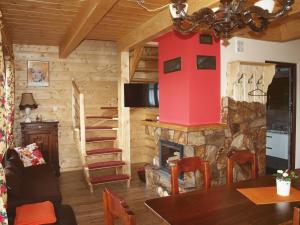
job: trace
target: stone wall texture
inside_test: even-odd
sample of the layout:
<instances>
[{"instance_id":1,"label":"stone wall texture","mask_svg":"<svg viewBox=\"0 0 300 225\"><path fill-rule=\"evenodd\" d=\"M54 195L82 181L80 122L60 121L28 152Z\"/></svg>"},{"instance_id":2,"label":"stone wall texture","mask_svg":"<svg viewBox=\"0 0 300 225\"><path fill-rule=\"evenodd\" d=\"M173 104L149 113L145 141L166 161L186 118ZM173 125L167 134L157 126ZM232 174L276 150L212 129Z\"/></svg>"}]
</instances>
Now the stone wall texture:
<instances>
[{"instance_id":1,"label":"stone wall texture","mask_svg":"<svg viewBox=\"0 0 300 225\"><path fill-rule=\"evenodd\" d=\"M258 155L258 164L259 176L265 173L266 117L266 108L264 104L254 102L250 103L246 102L238 102L228 97L222 98L222 122L228 125L226 127L194 132L187 132L147 126L145 132L154 138L156 144L155 153L157 157L159 153L159 140L166 140L184 145L184 157L194 156L198 156L205 160L209 160L211 171L212 185L221 185L226 183L226 168L227 154L231 149L244 150L250 150ZM250 165L241 165L243 166L234 165L234 181L239 181L251 178L251 169ZM164 176L159 175L157 171L151 171L147 179L151 184L156 183L160 183L159 178ZM184 176L189 186L193 179L190 175ZM163 184L159 184L169 189L169 184L166 184L165 179L161 178ZM202 184L201 176L195 180L196 184ZM155 176L155 181L150 178ZM152 169L147 168L147 172Z\"/></svg>"}]
</instances>

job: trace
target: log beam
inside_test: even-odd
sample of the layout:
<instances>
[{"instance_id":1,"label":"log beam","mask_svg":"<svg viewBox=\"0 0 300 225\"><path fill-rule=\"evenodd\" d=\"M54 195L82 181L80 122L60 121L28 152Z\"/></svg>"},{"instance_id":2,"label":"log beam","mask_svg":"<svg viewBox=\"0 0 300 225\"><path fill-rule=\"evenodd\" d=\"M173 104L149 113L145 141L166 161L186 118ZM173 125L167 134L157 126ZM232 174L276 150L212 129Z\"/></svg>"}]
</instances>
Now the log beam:
<instances>
[{"instance_id":1,"label":"log beam","mask_svg":"<svg viewBox=\"0 0 300 225\"><path fill-rule=\"evenodd\" d=\"M296 3L292 6L292 10L290 10L286 16L281 17L274 21L270 23L270 24L266 31L265 31L261 33L256 33L246 28L236 31L233 35L233 36L242 37L260 40L268 41L283 42L299 38L300 36L300 30L296 28L299 27L300 11L300 5L298 2L294 2Z\"/></svg>"},{"instance_id":2,"label":"log beam","mask_svg":"<svg viewBox=\"0 0 300 225\"><path fill-rule=\"evenodd\" d=\"M138 64L141 58L143 51L144 48L142 47L137 47L133 50L133 54L131 58L130 59L130 65L129 69L130 75L130 80L129 78L130 82L134 76L136 70L138 66Z\"/></svg>"},{"instance_id":3,"label":"log beam","mask_svg":"<svg viewBox=\"0 0 300 225\"><path fill-rule=\"evenodd\" d=\"M300 30L294 28L299 28L300 26L300 16L296 17L298 18L293 18L293 19L281 25L280 28L282 36L282 41L293 40L300 38Z\"/></svg>"},{"instance_id":4,"label":"log beam","mask_svg":"<svg viewBox=\"0 0 300 225\"><path fill-rule=\"evenodd\" d=\"M127 50L132 48L136 46L142 46L147 42L152 40L165 33L171 30L173 24L172 19L169 13L169 9L167 8L162 11L144 23L142 24L120 39L118 41L118 46L119 50ZM284 24L278 26L275 28L270 28L263 34L254 34L246 28L236 32L232 36L240 36L252 38L256 39L265 38L274 41L274 37L273 34L277 34L276 41L287 41L287 35L281 35L281 32L277 30L279 26L284 27ZM202 8L207 7L213 7L219 4L219 0L206 0L202 1L194 0L188 0L189 8L189 14L190 14ZM296 1L291 10L286 17L291 18L300 13L300 4ZM285 19L279 18L278 23L285 21ZM293 36L298 37L298 34ZM285 28L279 28L281 30Z\"/></svg>"},{"instance_id":5,"label":"log beam","mask_svg":"<svg viewBox=\"0 0 300 225\"><path fill-rule=\"evenodd\" d=\"M123 37L118 41L118 48L120 51L127 50L136 46L143 46L146 42L151 41L157 37L171 30L173 24L171 16L168 8L166 8L160 12L144 23L139 26ZM190 14L202 8L207 7L213 7L219 4L219 0L201 0L203 1L195 0L188 0L189 7L188 8L188 13Z\"/></svg>"},{"instance_id":6,"label":"log beam","mask_svg":"<svg viewBox=\"0 0 300 225\"><path fill-rule=\"evenodd\" d=\"M66 58L84 39L88 34L103 18L119 0L88 0L84 2L82 7L73 21L70 27L66 33L60 45L59 50L59 54L60 58Z\"/></svg>"}]
</instances>

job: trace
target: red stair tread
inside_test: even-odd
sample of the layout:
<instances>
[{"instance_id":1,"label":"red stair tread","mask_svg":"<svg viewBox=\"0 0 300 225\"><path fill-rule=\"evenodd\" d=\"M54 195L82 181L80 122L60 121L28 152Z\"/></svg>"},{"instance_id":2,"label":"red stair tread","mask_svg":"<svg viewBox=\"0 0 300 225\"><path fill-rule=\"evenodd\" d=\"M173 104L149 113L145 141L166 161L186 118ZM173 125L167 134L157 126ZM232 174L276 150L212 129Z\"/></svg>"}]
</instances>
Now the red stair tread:
<instances>
[{"instance_id":1,"label":"red stair tread","mask_svg":"<svg viewBox=\"0 0 300 225\"><path fill-rule=\"evenodd\" d=\"M94 149L88 150L86 151L87 155L102 154L109 153L113 153L122 152L122 150L118 148L102 148L100 149Z\"/></svg>"},{"instance_id":2,"label":"red stair tread","mask_svg":"<svg viewBox=\"0 0 300 225\"><path fill-rule=\"evenodd\" d=\"M99 107L102 109L116 109L114 110L118 109L118 107L114 107L110 106L112 107Z\"/></svg>"},{"instance_id":3,"label":"red stair tread","mask_svg":"<svg viewBox=\"0 0 300 225\"><path fill-rule=\"evenodd\" d=\"M97 176L97 177L95 176L91 177L90 180L92 184L99 184L109 182L120 181L124 180L128 180L130 177L128 175L124 174L115 174L113 175Z\"/></svg>"},{"instance_id":4,"label":"red stair tread","mask_svg":"<svg viewBox=\"0 0 300 225\"><path fill-rule=\"evenodd\" d=\"M92 142L101 141L105 141L116 140L116 137L89 137L91 138L86 138L86 142Z\"/></svg>"},{"instance_id":5,"label":"red stair tread","mask_svg":"<svg viewBox=\"0 0 300 225\"><path fill-rule=\"evenodd\" d=\"M112 119L115 117L109 116L86 116L87 119L92 119L96 118L103 119Z\"/></svg>"},{"instance_id":6,"label":"red stair tread","mask_svg":"<svg viewBox=\"0 0 300 225\"><path fill-rule=\"evenodd\" d=\"M113 129L113 127L111 126L86 126L87 131L88 130L99 129Z\"/></svg>"},{"instance_id":7,"label":"red stair tread","mask_svg":"<svg viewBox=\"0 0 300 225\"><path fill-rule=\"evenodd\" d=\"M100 162L88 164L88 168L91 169L99 169L104 168L115 167L125 165L125 162L121 161L106 161L104 162Z\"/></svg>"}]
</instances>

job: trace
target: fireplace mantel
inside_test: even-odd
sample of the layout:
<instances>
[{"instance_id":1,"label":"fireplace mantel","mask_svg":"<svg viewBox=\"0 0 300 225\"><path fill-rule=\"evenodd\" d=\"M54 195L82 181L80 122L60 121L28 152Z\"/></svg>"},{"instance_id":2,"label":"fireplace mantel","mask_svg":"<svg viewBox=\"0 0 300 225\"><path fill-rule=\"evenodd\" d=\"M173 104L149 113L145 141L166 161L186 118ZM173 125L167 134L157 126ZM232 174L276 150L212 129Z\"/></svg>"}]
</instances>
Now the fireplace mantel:
<instances>
[{"instance_id":1,"label":"fireplace mantel","mask_svg":"<svg viewBox=\"0 0 300 225\"><path fill-rule=\"evenodd\" d=\"M155 127L164 128L172 130L176 130L186 132L192 132L208 130L213 130L225 128L227 127L227 124L222 123L216 124L218 123L209 124L195 125L191 125L193 126L175 124L165 123L157 121L146 121L148 120L144 121L143 120L143 124L149 126Z\"/></svg>"}]
</instances>

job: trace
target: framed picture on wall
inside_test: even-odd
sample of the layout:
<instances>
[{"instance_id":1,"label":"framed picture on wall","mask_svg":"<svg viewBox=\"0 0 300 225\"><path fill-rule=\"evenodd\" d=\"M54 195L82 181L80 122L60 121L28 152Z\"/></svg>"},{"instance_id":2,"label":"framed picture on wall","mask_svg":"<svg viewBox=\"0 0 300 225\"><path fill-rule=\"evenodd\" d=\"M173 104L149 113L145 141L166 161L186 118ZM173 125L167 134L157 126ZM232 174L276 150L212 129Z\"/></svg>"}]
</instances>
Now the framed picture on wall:
<instances>
[{"instance_id":1,"label":"framed picture on wall","mask_svg":"<svg viewBox=\"0 0 300 225\"><path fill-rule=\"evenodd\" d=\"M214 56L198 55L197 56L197 69L200 70L216 70L216 57Z\"/></svg>"},{"instance_id":2,"label":"framed picture on wall","mask_svg":"<svg viewBox=\"0 0 300 225\"><path fill-rule=\"evenodd\" d=\"M213 44L213 40L212 35L206 34L200 34L199 37L199 42L202 44Z\"/></svg>"},{"instance_id":3,"label":"framed picture on wall","mask_svg":"<svg viewBox=\"0 0 300 225\"><path fill-rule=\"evenodd\" d=\"M49 62L45 61L28 61L27 70L27 83L28 87L48 87L49 85Z\"/></svg>"},{"instance_id":4,"label":"framed picture on wall","mask_svg":"<svg viewBox=\"0 0 300 225\"><path fill-rule=\"evenodd\" d=\"M181 57L179 57L165 61L164 62L164 73L169 73L177 71L180 71L181 69Z\"/></svg>"}]
</instances>

